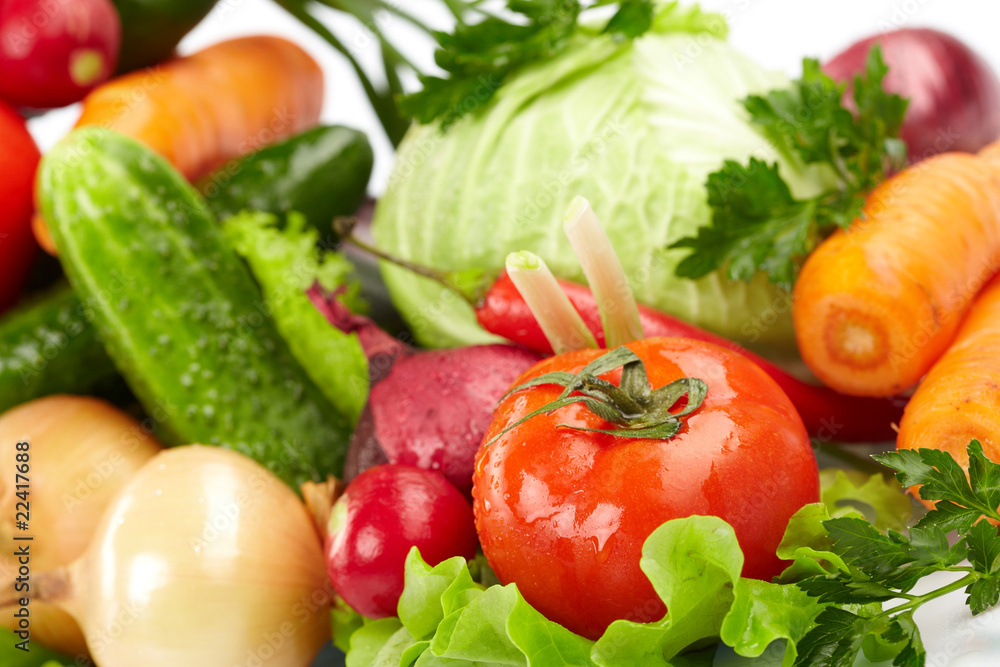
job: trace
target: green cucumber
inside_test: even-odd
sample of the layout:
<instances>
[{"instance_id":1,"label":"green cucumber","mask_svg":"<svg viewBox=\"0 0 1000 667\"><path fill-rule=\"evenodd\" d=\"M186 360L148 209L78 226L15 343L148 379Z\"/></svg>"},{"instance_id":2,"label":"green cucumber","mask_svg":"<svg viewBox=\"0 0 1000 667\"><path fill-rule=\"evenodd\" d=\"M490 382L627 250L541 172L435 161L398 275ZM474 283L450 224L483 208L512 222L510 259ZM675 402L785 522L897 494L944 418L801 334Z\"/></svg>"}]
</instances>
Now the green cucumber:
<instances>
[{"instance_id":1,"label":"green cucumber","mask_svg":"<svg viewBox=\"0 0 1000 667\"><path fill-rule=\"evenodd\" d=\"M0 320L0 413L29 400L56 393L87 393L113 379L118 373L98 340L88 318L88 311L68 285L63 284L51 288L32 302L4 315Z\"/></svg>"},{"instance_id":2,"label":"green cucumber","mask_svg":"<svg viewBox=\"0 0 1000 667\"><path fill-rule=\"evenodd\" d=\"M326 126L315 128L280 143L268 146L252 154L230 161L201 180L196 186L220 221L246 209L272 213L282 217L293 211L303 214L308 224L318 229L325 236L331 233L331 224L334 217L353 214L363 202L373 163L373 152L365 133L341 126Z\"/></svg>"},{"instance_id":3,"label":"green cucumber","mask_svg":"<svg viewBox=\"0 0 1000 667\"><path fill-rule=\"evenodd\" d=\"M218 0L113 0L121 18L122 28L122 40L118 68L119 73L157 64L171 57L177 44L191 30L212 10Z\"/></svg>"},{"instance_id":4,"label":"green cucumber","mask_svg":"<svg viewBox=\"0 0 1000 667\"><path fill-rule=\"evenodd\" d=\"M198 184L215 216L224 218L245 209L261 210L279 215L292 211L304 212L312 226L328 230L333 217L354 212L363 200L372 165L371 146L363 133L339 126L317 128L225 165ZM78 299L68 287L64 287L0 318L0 411L34 398L55 393L93 393L95 389L119 380L114 365L105 352ZM343 400L350 404L361 390L343 393L342 401L333 403L342 412L354 420L356 410L344 409ZM56 348L60 350L57 358L51 358Z\"/></svg>"},{"instance_id":5,"label":"green cucumber","mask_svg":"<svg viewBox=\"0 0 1000 667\"><path fill-rule=\"evenodd\" d=\"M277 332L249 270L223 238L222 231L201 197L167 162L133 140L103 128L88 127L74 131L46 155L39 170L39 186L43 212L72 285L83 301L94 303L93 320L108 353L148 413L159 421L167 444L203 443L227 446L257 459L293 486L341 472L349 434L348 422L333 408L297 362Z\"/></svg>"}]
</instances>

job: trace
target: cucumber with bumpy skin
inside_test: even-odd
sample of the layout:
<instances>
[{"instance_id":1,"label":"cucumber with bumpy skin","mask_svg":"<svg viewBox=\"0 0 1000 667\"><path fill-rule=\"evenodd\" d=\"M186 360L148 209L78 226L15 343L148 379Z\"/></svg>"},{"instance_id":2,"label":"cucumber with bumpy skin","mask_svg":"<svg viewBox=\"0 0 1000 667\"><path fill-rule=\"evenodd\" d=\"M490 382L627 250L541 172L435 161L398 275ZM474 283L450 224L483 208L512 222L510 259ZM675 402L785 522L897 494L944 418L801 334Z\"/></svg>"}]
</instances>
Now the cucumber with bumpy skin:
<instances>
[{"instance_id":1,"label":"cucumber with bumpy skin","mask_svg":"<svg viewBox=\"0 0 1000 667\"><path fill-rule=\"evenodd\" d=\"M201 443L227 446L260 461L292 485L340 473L349 434L348 422L336 412L296 361L277 332L248 269L227 243L207 206L190 185L161 158L129 138L102 128L83 128L72 133L45 156L38 175L42 208L70 281L82 301L94 303L93 320L109 354L149 414L161 422L164 439L171 444Z\"/></svg>"},{"instance_id":2,"label":"cucumber with bumpy skin","mask_svg":"<svg viewBox=\"0 0 1000 667\"><path fill-rule=\"evenodd\" d=\"M0 413L32 399L58 393L90 393L94 388L107 383L117 375L116 368L105 352L88 320L88 309L76 296L67 284L52 287L33 301L5 314L0 319Z\"/></svg>"},{"instance_id":3,"label":"cucumber with bumpy skin","mask_svg":"<svg viewBox=\"0 0 1000 667\"><path fill-rule=\"evenodd\" d=\"M373 163L372 148L365 134L357 130L341 126L320 126L281 142L265 147L254 153L237 158L219 167L196 185L217 217L222 220L247 209L272 213L282 217L293 211L303 215L309 225L317 229L325 240L331 235L333 218L353 214L363 202Z\"/></svg>"}]
</instances>

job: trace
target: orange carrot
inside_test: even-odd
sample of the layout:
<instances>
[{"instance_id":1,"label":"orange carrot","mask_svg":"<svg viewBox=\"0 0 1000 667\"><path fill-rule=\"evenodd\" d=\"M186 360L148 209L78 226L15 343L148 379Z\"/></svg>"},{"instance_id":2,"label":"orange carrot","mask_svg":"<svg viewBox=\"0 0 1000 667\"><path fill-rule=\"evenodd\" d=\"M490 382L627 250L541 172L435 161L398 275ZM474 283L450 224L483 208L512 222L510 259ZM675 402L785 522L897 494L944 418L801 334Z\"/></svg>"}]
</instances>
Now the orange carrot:
<instances>
[{"instance_id":1,"label":"orange carrot","mask_svg":"<svg viewBox=\"0 0 1000 667\"><path fill-rule=\"evenodd\" d=\"M920 384L905 409L897 440L897 447L907 449L932 448L948 451L963 467L968 465L967 446L972 439L980 440L985 455L991 460L1000 462L1000 275L991 281L976 299L949 349L935 364Z\"/></svg>"},{"instance_id":2,"label":"orange carrot","mask_svg":"<svg viewBox=\"0 0 1000 667\"><path fill-rule=\"evenodd\" d=\"M296 134L318 123L323 97L323 74L317 63L298 46L282 38L267 36L253 36L226 41L161 66L131 73L97 88L83 101L83 112L76 126L103 125L140 141L165 157L190 180L200 177L219 164L279 139Z\"/></svg>"},{"instance_id":3,"label":"orange carrot","mask_svg":"<svg viewBox=\"0 0 1000 667\"><path fill-rule=\"evenodd\" d=\"M317 125L323 99L323 74L318 64L296 44L274 36L252 36L222 42L189 56L119 77L95 89L83 102L83 112L76 126L100 125L132 137L164 156L189 180L195 180L220 164ZM44 222L37 218L32 226L41 245L52 252Z\"/></svg>"},{"instance_id":4,"label":"orange carrot","mask_svg":"<svg viewBox=\"0 0 1000 667\"><path fill-rule=\"evenodd\" d=\"M862 216L846 231L837 231L807 259L795 287L793 317L799 348L805 362L822 381L842 393L863 396L892 396L913 386L946 350L978 290L1000 267L1000 162L971 154L949 153L930 158L888 179L870 194Z\"/></svg>"}]
</instances>

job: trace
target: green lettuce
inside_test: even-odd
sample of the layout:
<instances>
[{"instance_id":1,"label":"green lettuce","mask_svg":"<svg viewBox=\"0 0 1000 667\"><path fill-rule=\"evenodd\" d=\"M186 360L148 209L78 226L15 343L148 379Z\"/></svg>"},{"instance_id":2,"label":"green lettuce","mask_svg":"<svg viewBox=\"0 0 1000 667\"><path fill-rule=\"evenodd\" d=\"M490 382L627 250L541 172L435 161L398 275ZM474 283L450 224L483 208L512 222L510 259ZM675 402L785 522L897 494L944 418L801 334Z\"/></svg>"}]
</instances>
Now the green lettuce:
<instances>
[{"instance_id":1,"label":"green lettuce","mask_svg":"<svg viewBox=\"0 0 1000 667\"><path fill-rule=\"evenodd\" d=\"M774 583L741 577L744 557L732 528L717 516L696 516L664 522L644 543L640 566L668 611L664 618L650 623L615 620L595 643L541 616L521 595L515 584L500 585L481 555L469 563L459 556L430 567L414 547L405 563L405 587L398 606L398 618L362 621L335 627L335 643L347 647L347 666L380 665L395 667L442 665L586 666L693 667L711 664L718 641L740 656L790 667L799 655L799 643L816 625L816 617L828 606L796 585L804 579L852 572L823 523L833 518L865 519L859 509L869 511L878 530L892 529L909 517L909 500L895 480L835 469L822 471L821 502L805 505L790 519L776 555L791 563ZM900 648L873 635L867 639L866 654L888 654ZM850 605L851 612L867 619L881 612L881 604Z\"/></svg>"},{"instance_id":2,"label":"green lettuce","mask_svg":"<svg viewBox=\"0 0 1000 667\"><path fill-rule=\"evenodd\" d=\"M821 493L821 502L830 508L833 517L844 516L848 511L860 512L879 530L893 529L899 531L907 526L912 514L912 501L895 478L885 476L880 473L866 474L860 471L835 468L828 468L820 471Z\"/></svg>"},{"instance_id":3,"label":"green lettuce","mask_svg":"<svg viewBox=\"0 0 1000 667\"><path fill-rule=\"evenodd\" d=\"M291 212L283 228L277 217L269 213L245 211L223 222L224 232L237 252L248 264L263 293L262 311L271 316L293 354L324 394L343 415L356 422L369 394L367 361L356 335L343 333L327 321L312 304L305 292L316 282L329 291L340 290L338 297L354 312L363 312L364 305L359 296L359 284L351 276L354 268L343 255L318 249L319 232L307 226L305 216Z\"/></svg>"},{"instance_id":4,"label":"green lettuce","mask_svg":"<svg viewBox=\"0 0 1000 667\"><path fill-rule=\"evenodd\" d=\"M732 282L717 271L695 281L675 277L675 268L689 251L666 247L710 223L705 180L728 159L744 163L752 156L778 163L781 174L798 198L818 194L830 179L829 172L802 165L795 156L778 152L752 125L740 101L748 95L788 86L785 75L765 70L726 44L723 18L671 3L660 8L650 31L627 43L607 35L583 34L561 55L510 76L482 111L465 116L443 131L435 124L414 126L400 147L394 172L376 211L373 230L380 247L412 261L446 270L499 270L510 250L533 250L561 277L582 281L582 271L562 233L562 216L574 195L587 196L605 226L639 300L745 343L785 345L793 340L789 315L790 297L759 274L750 283ZM394 301L420 342L430 346L448 346L493 340L476 323L469 305L439 285L394 266L383 265L383 275Z\"/></svg>"},{"instance_id":5,"label":"green lettuce","mask_svg":"<svg viewBox=\"0 0 1000 667\"><path fill-rule=\"evenodd\" d=\"M347 667L370 665L400 667L508 665L558 667L615 667L624 664L651 667L710 664L714 645L719 637L740 656L759 657L775 641L787 641L787 647L779 647L786 665L795 659L795 645L813 625L812 621L823 607L794 585L782 585L740 578L744 558L732 528L718 517L695 516L666 522L645 541L641 567L670 611L661 621L644 624L616 620L595 643L549 620L523 599L515 584L484 586L476 580L464 558L455 557L432 567L424 561L415 547L406 559L405 588L398 606L398 617L365 622L348 638Z\"/></svg>"}]
</instances>

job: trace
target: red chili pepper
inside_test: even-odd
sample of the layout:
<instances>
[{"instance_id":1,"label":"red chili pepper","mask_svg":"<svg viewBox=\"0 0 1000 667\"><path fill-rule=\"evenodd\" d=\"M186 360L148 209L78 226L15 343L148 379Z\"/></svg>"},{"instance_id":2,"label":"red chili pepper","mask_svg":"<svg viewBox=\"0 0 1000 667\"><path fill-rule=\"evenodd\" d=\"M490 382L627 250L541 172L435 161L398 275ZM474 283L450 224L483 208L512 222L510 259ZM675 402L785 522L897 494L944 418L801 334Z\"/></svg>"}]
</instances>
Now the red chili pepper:
<instances>
[{"instance_id":1,"label":"red chili pepper","mask_svg":"<svg viewBox=\"0 0 1000 667\"><path fill-rule=\"evenodd\" d=\"M774 364L734 342L654 309L640 305L639 311L644 333L648 337L662 336L691 338L716 344L733 350L756 362L787 394L800 414L811 437L824 441L861 442L876 442L894 440L896 435L892 425L900 420L905 401L899 398L866 398L847 396L823 386L811 385L796 378ZM478 322L488 331L533 350L551 354L553 350L530 310L505 271L492 285L476 310ZM599 345L604 345L603 329L597 304L590 290L583 285L559 280L561 286L597 340Z\"/></svg>"}]
</instances>

